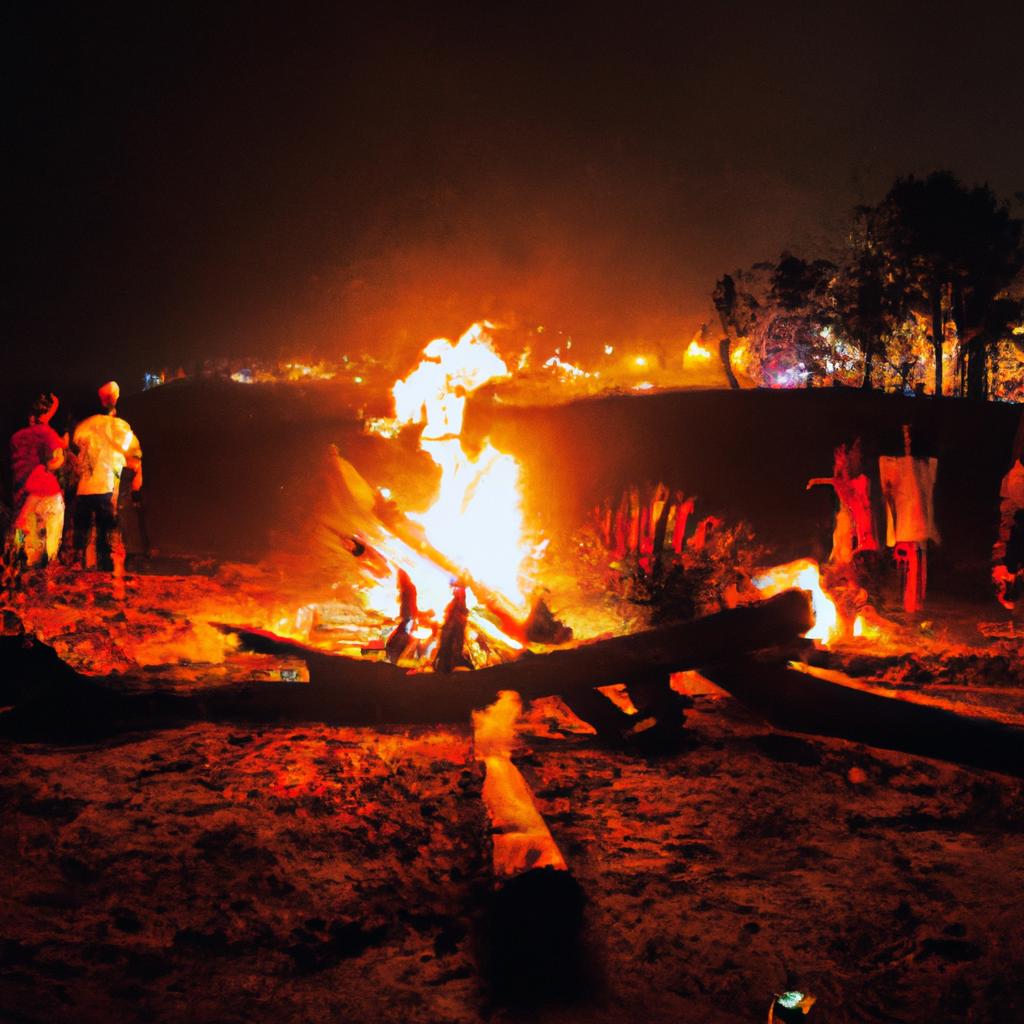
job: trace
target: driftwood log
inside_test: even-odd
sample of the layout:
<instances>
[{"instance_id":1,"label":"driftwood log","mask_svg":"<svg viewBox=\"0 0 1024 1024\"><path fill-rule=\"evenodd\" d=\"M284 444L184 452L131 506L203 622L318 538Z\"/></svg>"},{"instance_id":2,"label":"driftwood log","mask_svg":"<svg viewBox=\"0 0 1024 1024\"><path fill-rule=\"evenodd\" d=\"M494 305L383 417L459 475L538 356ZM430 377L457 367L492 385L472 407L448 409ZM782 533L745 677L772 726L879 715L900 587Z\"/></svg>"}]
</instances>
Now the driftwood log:
<instances>
[{"instance_id":1,"label":"driftwood log","mask_svg":"<svg viewBox=\"0 0 1024 1024\"><path fill-rule=\"evenodd\" d=\"M808 594L794 589L752 605L622 637L599 640L573 647L539 654L528 653L513 661L473 671L409 673L389 664L359 660L333 655L258 629L217 624L222 631L236 635L246 650L305 660L311 684L287 688L315 704L351 715L375 713L377 720L426 721L462 720L474 709L489 705L502 690L515 690L525 698L578 693L600 687L690 669L796 641L813 623ZM223 689L244 698L269 689L247 685ZM279 700L284 694L282 687L273 686Z\"/></svg>"},{"instance_id":2,"label":"driftwood log","mask_svg":"<svg viewBox=\"0 0 1024 1024\"><path fill-rule=\"evenodd\" d=\"M339 658L255 631L242 631L250 648L291 655L305 653L312 683L250 683L209 687L194 693L169 693L120 677L88 677L73 671L50 647L27 635L0 635L0 707L0 734L25 739L85 739L136 729L170 727L197 720L369 722L374 721L465 721L469 709L486 706L501 689L518 689L525 698L567 692L582 694L607 683L649 678L652 672L695 668L777 728L839 738L1024 778L1024 728L869 691L850 683L826 680L789 667L784 653L773 652L760 659L750 653L789 644L806 629L810 606L803 592L787 592L769 601L677 626L522 659L516 662L474 672L410 675L388 664Z\"/></svg>"},{"instance_id":3,"label":"driftwood log","mask_svg":"<svg viewBox=\"0 0 1024 1024\"><path fill-rule=\"evenodd\" d=\"M876 747L1024 777L1024 729L993 720L873 692L853 683L829 680L788 666L785 662L749 660L700 669L702 674L777 728L850 740Z\"/></svg>"},{"instance_id":4,"label":"driftwood log","mask_svg":"<svg viewBox=\"0 0 1024 1024\"><path fill-rule=\"evenodd\" d=\"M474 671L409 673L391 664L337 656L255 629L221 625L224 632L235 633L248 650L306 662L311 682L251 682L215 685L188 692L156 691L151 682L123 677L92 677L80 675L61 662L53 650L32 637L3 637L0 666L8 678L6 703L14 709L0 716L0 734L43 737L101 735L133 728L157 728L194 720L307 721L350 723L467 721L470 711L489 705L502 690L516 690L526 699L550 695L587 693L596 687L647 679L651 676L718 663L748 653L793 642L810 627L811 609L806 593L792 590L756 604L684 623L541 654L525 654L515 661Z\"/></svg>"}]
</instances>

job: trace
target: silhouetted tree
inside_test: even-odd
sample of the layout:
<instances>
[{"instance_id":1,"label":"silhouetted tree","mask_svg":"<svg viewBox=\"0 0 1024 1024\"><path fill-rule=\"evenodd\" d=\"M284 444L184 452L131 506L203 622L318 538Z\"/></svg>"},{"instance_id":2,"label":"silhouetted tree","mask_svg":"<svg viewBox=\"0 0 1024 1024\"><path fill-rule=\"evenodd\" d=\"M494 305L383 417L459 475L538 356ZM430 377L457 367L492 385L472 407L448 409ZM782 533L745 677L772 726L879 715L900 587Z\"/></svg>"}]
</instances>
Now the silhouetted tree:
<instances>
[{"instance_id":1,"label":"silhouetted tree","mask_svg":"<svg viewBox=\"0 0 1024 1024\"><path fill-rule=\"evenodd\" d=\"M727 273L716 284L712 297L723 331L723 336L719 344L719 355L731 389L739 389L740 385L731 366L731 346L734 341L749 334L753 321L753 310L750 305L749 298L741 302L734 278Z\"/></svg>"},{"instance_id":2,"label":"silhouetted tree","mask_svg":"<svg viewBox=\"0 0 1024 1024\"><path fill-rule=\"evenodd\" d=\"M929 315L935 362L935 394L942 394L945 316L948 311L961 341L969 343L972 334L981 332L988 316L988 308L1022 266L1021 222L1010 216L1008 205L999 202L987 186L966 187L949 172L941 171L920 180L912 176L899 179L875 210L876 251L885 258L892 281L903 290L908 307L915 304Z\"/></svg>"},{"instance_id":3,"label":"silhouetted tree","mask_svg":"<svg viewBox=\"0 0 1024 1024\"><path fill-rule=\"evenodd\" d=\"M894 284L884 255L873 242L873 210L861 207L857 212L856 229L852 235L850 251L831 281L830 295L837 332L848 337L860 350L864 359L862 383L864 390L873 388L873 377L876 356L884 355L886 341L899 326L906 313L901 304L901 291Z\"/></svg>"},{"instance_id":4,"label":"silhouetted tree","mask_svg":"<svg viewBox=\"0 0 1024 1024\"><path fill-rule=\"evenodd\" d=\"M985 308L974 313L972 317L980 312L982 319L980 323L969 322L969 337L962 342L960 356L961 392L970 398L986 398L989 392L989 375L988 370L989 354L993 346L1010 337L1014 328L1024 320L1024 302L1007 297L1001 297L990 301Z\"/></svg>"}]
</instances>

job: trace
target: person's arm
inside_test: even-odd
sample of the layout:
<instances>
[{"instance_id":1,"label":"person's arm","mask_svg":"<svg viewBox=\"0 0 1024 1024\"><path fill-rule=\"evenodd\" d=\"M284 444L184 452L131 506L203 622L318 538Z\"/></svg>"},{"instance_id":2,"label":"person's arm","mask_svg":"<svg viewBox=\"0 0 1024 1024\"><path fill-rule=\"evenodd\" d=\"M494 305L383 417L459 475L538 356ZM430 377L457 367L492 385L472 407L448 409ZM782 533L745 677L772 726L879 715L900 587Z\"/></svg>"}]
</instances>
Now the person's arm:
<instances>
[{"instance_id":1,"label":"person's arm","mask_svg":"<svg viewBox=\"0 0 1024 1024\"><path fill-rule=\"evenodd\" d=\"M130 432L127 448L125 452L126 466L133 471L133 477L131 485L131 490L134 497L141 489L143 484L142 457L141 446L134 432Z\"/></svg>"},{"instance_id":2,"label":"person's arm","mask_svg":"<svg viewBox=\"0 0 1024 1024\"><path fill-rule=\"evenodd\" d=\"M992 558L994 568L993 572L1001 568L1010 576L1005 566L1007 554L1007 546L1012 531L1015 515L1018 510L1017 504L1008 497L1004 497L1000 503L1000 519L996 542L993 547Z\"/></svg>"}]
</instances>

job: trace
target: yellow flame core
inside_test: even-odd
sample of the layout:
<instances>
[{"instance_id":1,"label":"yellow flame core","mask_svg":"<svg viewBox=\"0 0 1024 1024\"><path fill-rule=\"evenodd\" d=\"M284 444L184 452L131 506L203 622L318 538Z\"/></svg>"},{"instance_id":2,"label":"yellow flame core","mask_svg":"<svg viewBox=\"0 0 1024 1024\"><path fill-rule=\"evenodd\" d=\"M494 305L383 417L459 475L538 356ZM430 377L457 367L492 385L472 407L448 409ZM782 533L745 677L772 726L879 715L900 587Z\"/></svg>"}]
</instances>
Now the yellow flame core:
<instances>
[{"instance_id":1,"label":"yellow flame core","mask_svg":"<svg viewBox=\"0 0 1024 1024\"><path fill-rule=\"evenodd\" d=\"M475 323L454 345L446 339L436 339L425 347L420 365L406 378L397 382L393 390L396 420L401 424L423 424L421 447L442 471L438 498L427 512L413 517L422 524L430 543L484 584L501 593L525 612L521 573L528 550L524 535L519 465L514 458L485 443L479 455L471 459L462 448L461 436L467 396L487 382L510 375L507 366L495 350L486 323Z\"/></svg>"},{"instance_id":2,"label":"yellow flame core","mask_svg":"<svg viewBox=\"0 0 1024 1024\"><path fill-rule=\"evenodd\" d=\"M818 564L810 559L799 559L790 563L774 567L751 581L767 598L788 589L799 588L810 592L815 621L813 627L804 635L825 645L838 638L842 630L838 610L834 602L822 588Z\"/></svg>"}]
</instances>

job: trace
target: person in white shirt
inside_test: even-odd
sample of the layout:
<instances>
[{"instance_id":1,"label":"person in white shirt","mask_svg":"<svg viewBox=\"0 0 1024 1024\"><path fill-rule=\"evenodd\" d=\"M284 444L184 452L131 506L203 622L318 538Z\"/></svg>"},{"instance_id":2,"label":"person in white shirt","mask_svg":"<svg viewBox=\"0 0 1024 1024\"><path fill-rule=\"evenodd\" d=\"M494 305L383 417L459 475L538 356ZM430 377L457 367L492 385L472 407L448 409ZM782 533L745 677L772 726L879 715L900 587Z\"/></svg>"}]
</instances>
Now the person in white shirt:
<instances>
[{"instance_id":1,"label":"person in white shirt","mask_svg":"<svg viewBox=\"0 0 1024 1024\"><path fill-rule=\"evenodd\" d=\"M78 480L73 518L73 545L76 558L84 568L86 548L92 526L96 525L96 555L97 567L108 571L114 568L112 546L117 525L117 504L121 474L126 467L133 470L132 491L138 493L142 485L142 453L138 439L127 422L115 415L120 388L114 380L103 385L98 392L104 411L81 422L75 430L73 440L78 449Z\"/></svg>"}]
</instances>

